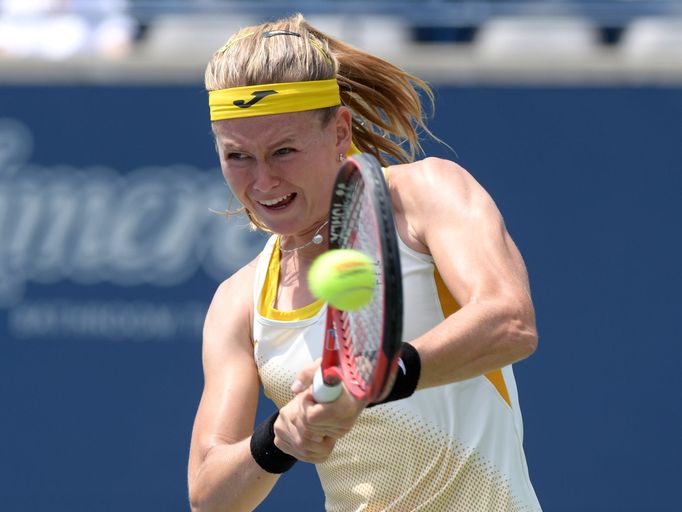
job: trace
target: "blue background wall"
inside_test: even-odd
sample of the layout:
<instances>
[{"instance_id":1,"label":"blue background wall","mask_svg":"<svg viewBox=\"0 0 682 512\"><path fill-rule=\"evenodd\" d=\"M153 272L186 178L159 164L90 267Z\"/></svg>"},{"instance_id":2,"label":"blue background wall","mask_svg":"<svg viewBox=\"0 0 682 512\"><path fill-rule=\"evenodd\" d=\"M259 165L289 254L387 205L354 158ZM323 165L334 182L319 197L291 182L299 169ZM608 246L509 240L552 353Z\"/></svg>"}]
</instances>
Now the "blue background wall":
<instances>
[{"instance_id":1,"label":"blue background wall","mask_svg":"<svg viewBox=\"0 0 682 512\"><path fill-rule=\"evenodd\" d=\"M242 220L228 222L208 210L224 208L229 192L220 178L209 131L205 95L199 87L0 86L0 510L109 511L186 510L186 459L193 416L201 390L200 331L202 316L218 282L256 252L262 238L247 231ZM438 109L431 128L458 153L436 144L427 144L428 153L457 159L491 192L526 260L530 272L541 338L538 353L515 367L525 422L525 446L535 487L546 511L666 511L678 508L681 407L680 260L682 256L681 217L682 89L649 87L442 87L437 88ZM300 463L280 484L259 510L322 509L322 495L317 490L311 505L301 497L319 488L312 466ZM273 408L263 400L259 413L262 417Z\"/></svg>"}]
</instances>

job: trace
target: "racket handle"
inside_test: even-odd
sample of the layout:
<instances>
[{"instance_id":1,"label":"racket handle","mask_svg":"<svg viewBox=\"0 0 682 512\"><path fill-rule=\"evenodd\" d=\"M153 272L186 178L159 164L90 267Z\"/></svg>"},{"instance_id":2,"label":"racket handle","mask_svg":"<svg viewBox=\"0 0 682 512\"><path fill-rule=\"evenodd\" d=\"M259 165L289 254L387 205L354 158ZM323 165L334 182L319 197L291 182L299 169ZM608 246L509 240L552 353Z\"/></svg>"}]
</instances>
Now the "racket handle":
<instances>
[{"instance_id":1,"label":"racket handle","mask_svg":"<svg viewBox=\"0 0 682 512\"><path fill-rule=\"evenodd\" d=\"M342 381L335 385L331 386L328 385L324 382L321 368L318 368L315 374L313 382L313 397L317 403L329 403L335 401L341 394L343 387Z\"/></svg>"}]
</instances>

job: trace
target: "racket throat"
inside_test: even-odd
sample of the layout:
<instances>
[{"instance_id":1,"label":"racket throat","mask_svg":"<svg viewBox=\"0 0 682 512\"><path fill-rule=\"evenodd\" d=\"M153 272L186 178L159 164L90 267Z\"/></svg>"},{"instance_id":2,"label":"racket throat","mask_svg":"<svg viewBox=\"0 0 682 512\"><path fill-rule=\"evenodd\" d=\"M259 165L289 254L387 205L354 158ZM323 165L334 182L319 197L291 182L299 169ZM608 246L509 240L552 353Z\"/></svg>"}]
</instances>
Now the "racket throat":
<instances>
[{"instance_id":1,"label":"racket throat","mask_svg":"<svg viewBox=\"0 0 682 512\"><path fill-rule=\"evenodd\" d=\"M326 386L332 386L336 385L342 381L342 376L339 370L340 362L339 356L337 334L331 318L327 318L327 322L325 339L321 364L321 375Z\"/></svg>"}]
</instances>

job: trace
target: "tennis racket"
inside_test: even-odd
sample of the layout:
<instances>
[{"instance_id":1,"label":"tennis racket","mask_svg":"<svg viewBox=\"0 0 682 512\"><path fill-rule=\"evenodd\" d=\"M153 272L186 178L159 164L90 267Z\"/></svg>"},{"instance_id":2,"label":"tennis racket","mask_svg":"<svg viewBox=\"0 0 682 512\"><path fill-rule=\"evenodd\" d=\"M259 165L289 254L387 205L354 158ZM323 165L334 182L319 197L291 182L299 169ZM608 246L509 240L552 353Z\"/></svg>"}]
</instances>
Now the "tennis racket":
<instances>
[{"instance_id":1,"label":"tennis racket","mask_svg":"<svg viewBox=\"0 0 682 512\"><path fill-rule=\"evenodd\" d=\"M401 272L397 238L390 197L381 166L374 156L362 153L348 158L339 169L333 190L329 216L329 250L347 248L360 250L374 259L376 270L376 286L372 301L356 311L342 311L327 305L326 327L321 365L313 380L313 397L319 403L328 403L337 399L344 385L357 400L373 402L393 385L401 346L403 308Z\"/></svg>"}]
</instances>

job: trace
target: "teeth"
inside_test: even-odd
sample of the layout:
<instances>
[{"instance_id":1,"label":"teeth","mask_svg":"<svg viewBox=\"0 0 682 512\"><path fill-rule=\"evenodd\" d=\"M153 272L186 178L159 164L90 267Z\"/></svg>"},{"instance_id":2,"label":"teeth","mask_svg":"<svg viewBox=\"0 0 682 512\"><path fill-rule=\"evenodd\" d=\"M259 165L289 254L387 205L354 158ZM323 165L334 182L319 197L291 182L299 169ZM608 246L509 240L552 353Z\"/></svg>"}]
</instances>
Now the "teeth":
<instances>
[{"instance_id":1,"label":"teeth","mask_svg":"<svg viewBox=\"0 0 682 512\"><path fill-rule=\"evenodd\" d=\"M293 194L288 194L277 199L258 201L263 205L268 206L272 206L280 203L284 201L289 199Z\"/></svg>"}]
</instances>

